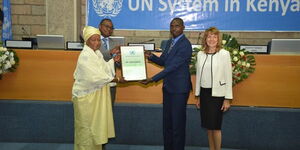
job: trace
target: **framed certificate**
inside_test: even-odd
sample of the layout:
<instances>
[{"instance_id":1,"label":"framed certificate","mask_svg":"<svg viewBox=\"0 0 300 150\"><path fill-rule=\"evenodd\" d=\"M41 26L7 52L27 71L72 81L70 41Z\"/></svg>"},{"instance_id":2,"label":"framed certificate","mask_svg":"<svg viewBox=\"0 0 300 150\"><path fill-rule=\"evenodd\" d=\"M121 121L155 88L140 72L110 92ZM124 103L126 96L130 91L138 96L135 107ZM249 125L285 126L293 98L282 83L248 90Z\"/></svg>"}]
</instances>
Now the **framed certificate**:
<instances>
[{"instance_id":1,"label":"framed certificate","mask_svg":"<svg viewBox=\"0 0 300 150\"><path fill-rule=\"evenodd\" d=\"M121 64L122 70L122 74L125 80L130 81L136 81L143 80L147 79L146 66L144 54L144 47L142 46L121 46L120 49L121 53L121 57L122 65Z\"/></svg>"}]
</instances>

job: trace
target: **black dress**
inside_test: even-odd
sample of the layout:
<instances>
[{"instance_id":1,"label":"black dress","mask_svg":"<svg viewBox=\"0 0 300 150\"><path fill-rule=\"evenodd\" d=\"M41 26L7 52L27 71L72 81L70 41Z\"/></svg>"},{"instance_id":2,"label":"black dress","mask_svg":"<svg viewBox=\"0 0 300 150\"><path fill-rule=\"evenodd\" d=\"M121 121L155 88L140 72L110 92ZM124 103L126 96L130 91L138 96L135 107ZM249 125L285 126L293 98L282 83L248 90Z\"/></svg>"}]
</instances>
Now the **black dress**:
<instances>
[{"instance_id":1,"label":"black dress","mask_svg":"<svg viewBox=\"0 0 300 150\"><path fill-rule=\"evenodd\" d=\"M225 98L223 97L213 97L212 94L212 89L210 88L202 88L201 86L200 95L200 106L201 122L201 126L204 128L211 130L221 130L223 114L223 112L221 109L223 102Z\"/></svg>"}]
</instances>

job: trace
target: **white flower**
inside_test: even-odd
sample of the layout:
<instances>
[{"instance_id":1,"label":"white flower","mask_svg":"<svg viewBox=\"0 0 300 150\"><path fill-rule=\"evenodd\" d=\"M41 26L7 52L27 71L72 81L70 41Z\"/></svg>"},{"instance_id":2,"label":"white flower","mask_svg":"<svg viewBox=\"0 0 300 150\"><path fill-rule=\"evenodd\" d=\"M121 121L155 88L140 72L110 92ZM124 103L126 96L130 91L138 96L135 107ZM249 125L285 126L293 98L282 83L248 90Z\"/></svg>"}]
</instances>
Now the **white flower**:
<instances>
[{"instance_id":1,"label":"white flower","mask_svg":"<svg viewBox=\"0 0 300 150\"><path fill-rule=\"evenodd\" d=\"M225 45L226 44L226 40L222 40L222 44Z\"/></svg>"},{"instance_id":2,"label":"white flower","mask_svg":"<svg viewBox=\"0 0 300 150\"><path fill-rule=\"evenodd\" d=\"M239 58L235 57L234 56L233 61L237 62L239 60L237 59Z\"/></svg>"},{"instance_id":3,"label":"white flower","mask_svg":"<svg viewBox=\"0 0 300 150\"><path fill-rule=\"evenodd\" d=\"M12 65L11 64L9 61L6 61L6 64L4 64L4 69L6 70L10 68L11 68Z\"/></svg>"},{"instance_id":4,"label":"white flower","mask_svg":"<svg viewBox=\"0 0 300 150\"><path fill-rule=\"evenodd\" d=\"M12 65L16 64L15 63L14 59L10 59L11 66Z\"/></svg>"},{"instance_id":5,"label":"white flower","mask_svg":"<svg viewBox=\"0 0 300 150\"><path fill-rule=\"evenodd\" d=\"M9 72L12 70L8 70L13 67L15 68L17 64L17 61L16 63L15 58L17 58L17 54L16 56L13 50L10 50L6 48L0 47L0 77L3 74L7 73L5 72Z\"/></svg>"},{"instance_id":6,"label":"white flower","mask_svg":"<svg viewBox=\"0 0 300 150\"><path fill-rule=\"evenodd\" d=\"M250 63L247 63L246 66L248 69L250 67Z\"/></svg>"},{"instance_id":7,"label":"white flower","mask_svg":"<svg viewBox=\"0 0 300 150\"><path fill-rule=\"evenodd\" d=\"M242 66L246 66L246 62L242 62Z\"/></svg>"},{"instance_id":8,"label":"white flower","mask_svg":"<svg viewBox=\"0 0 300 150\"><path fill-rule=\"evenodd\" d=\"M237 50L234 50L233 53L235 55L238 53Z\"/></svg>"},{"instance_id":9,"label":"white flower","mask_svg":"<svg viewBox=\"0 0 300 150\"><path fill-rule=\"evenodd\" d=\"M4 47L0 47L0 51L7 51L7 48Z\"/></svg>"},{"instance_id":10,"label":"white flower","mask_svg":"<svg viewBox=\"0 0 300 150\"><path fill-rule=\"evenodd\" d=\"M242 56L244 56L244 52L241 51L239 54Z\"/></svg>"},{"instance_id":11,"label":"white flower","mask_svg":"<svg viewBox=\"0 0 300 150\"><path fill-rule=\"evenodd\" d=\"M4 61L7 57L7 55L3 55L2 57L2 61Z\"/></svg>"}]
</instances>

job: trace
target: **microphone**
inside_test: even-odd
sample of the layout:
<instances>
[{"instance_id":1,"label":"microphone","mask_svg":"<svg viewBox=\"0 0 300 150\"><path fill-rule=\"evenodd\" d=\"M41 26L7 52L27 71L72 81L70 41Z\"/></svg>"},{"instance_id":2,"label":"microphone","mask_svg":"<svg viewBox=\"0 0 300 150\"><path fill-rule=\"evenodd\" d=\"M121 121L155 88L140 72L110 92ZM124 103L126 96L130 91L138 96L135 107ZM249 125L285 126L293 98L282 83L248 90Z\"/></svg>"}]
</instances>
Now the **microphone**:
<instances>
[{"instance_id":1,"label":"microphone","mask_svg":"<svg viewBox=\"0 0 300 150\"><path fill-rule=\"evenodd\" d=\"M26 31L24 27L20 28L22 29L23 34L29 37L30 37L30 34Z\"/></svg>"},{"instance_id":2,"label":"microphone","mask_svg":"<svg viewBox=\"0 0 300 150\"><path fill-rule=\"evenodd\" d=\"M199 32L197 40L197 44L199 44L199 41L201 36L201 32Z\"/></svg>"},{"instance_id":3,"label":"microphone","mask_svg":"<svg viewBox=\"0 0 300 150\"><path fill-rule=\"evenodd\" d=\"M153 39L149 39L151 40L141 41L143 42L138 42L139 44L144 43L151 42L155 40Z\"/></svg>"},{"instance_id":4,"label":"microphone","mask_svg":"<svg viewBox=\"0 0 300 150\"><path fill-rule=\"evenodd\" d=\"M25 36L22 36L22 41L31 41L32 43L32 48L35 49L37 48L37 41L36 37L30 37L30 35L23 26L22 28L21 26L22 31Z\"/></svg>"}]
</instances>

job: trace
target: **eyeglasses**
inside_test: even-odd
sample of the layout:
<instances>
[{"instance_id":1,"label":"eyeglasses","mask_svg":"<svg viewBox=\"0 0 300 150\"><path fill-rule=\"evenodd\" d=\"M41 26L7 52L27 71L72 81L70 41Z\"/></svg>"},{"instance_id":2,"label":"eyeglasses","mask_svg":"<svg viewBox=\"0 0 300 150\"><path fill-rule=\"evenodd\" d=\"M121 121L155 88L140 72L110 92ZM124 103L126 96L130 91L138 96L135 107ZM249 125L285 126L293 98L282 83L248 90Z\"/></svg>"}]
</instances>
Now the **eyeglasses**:
<instances>
[{"instance_id":1,"label":"eyeglasses","mask_svg":"<svg viewBox=\"0 0 300 150\"><path fill-rule=\"evenodd\" d=\"M112 29L110 30L114 30L114 28L115 27L111 26L105 24L101 24L107 28Z\"/></svg>"}]
</instances>

